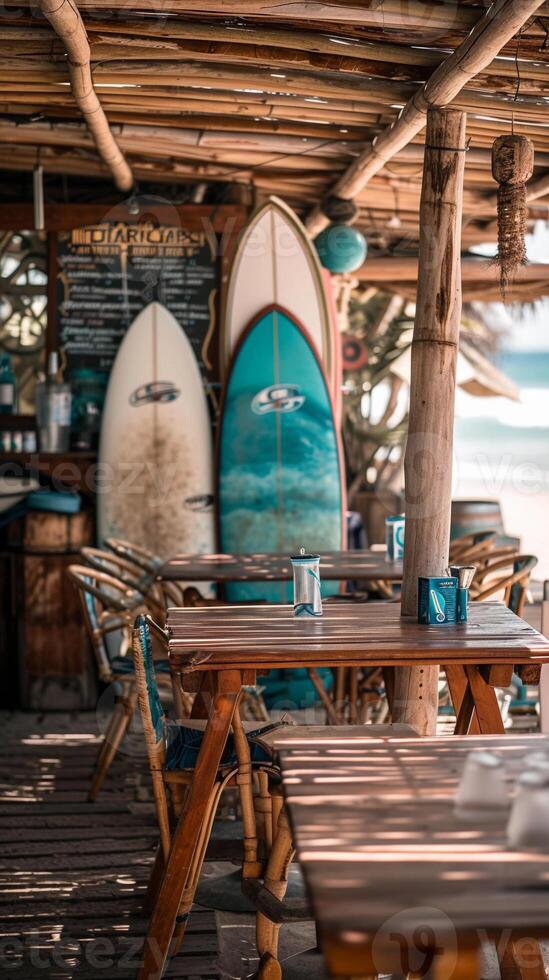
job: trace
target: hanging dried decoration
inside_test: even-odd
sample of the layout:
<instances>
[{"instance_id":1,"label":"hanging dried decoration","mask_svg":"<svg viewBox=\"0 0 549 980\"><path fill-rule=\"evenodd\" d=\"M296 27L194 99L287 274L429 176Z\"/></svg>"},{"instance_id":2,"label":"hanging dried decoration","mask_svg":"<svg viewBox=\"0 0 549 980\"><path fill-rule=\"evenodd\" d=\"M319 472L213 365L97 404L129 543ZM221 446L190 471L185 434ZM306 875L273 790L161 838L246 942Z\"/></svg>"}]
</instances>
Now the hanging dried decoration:
<instances>
[{"instance_id":1,"label":"hanging dried decoration","mask_svg":"<svg viewBox=\"0 0 549 980\"><path fill-rule=\"evenodd\" d=\"M528 212L525 185L533 174L534 160L534 146L531 140L524 136L512 134L496 138L492 148L492 173L499 186L497 195L498 199L497 211L498 219L498 253L497 258L500 268L500 285L504 299L510 283L520 266L526 264L526 240Z\"/></svg>"}]
</instances>

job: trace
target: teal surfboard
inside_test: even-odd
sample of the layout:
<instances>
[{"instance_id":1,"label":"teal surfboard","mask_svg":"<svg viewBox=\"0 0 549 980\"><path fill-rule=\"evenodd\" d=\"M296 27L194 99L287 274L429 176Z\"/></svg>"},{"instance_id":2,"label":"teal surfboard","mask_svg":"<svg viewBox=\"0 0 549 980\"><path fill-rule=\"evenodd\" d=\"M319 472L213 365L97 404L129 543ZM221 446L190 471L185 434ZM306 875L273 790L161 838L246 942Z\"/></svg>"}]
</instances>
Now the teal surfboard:
<instances>
[{"instance_id":1,"label":"teal surfboard","mask_svg":"<svg viewBox=\"0 0 549 980\"><path fill-rule=\"evenodd\" d=\"M257 315L243 334L233 357L224 396L219 433L218 506L220 547L223 552L279 552L289 555L303 547L309 552L341 549L343 545L343 500L341 447L334 421L332 402L325 375L318 356L304 328L284 309L272 305ZM292 583L267 582L232 583L225 589L229 601L262 599L271 602L292 602ZM323 594L338 592L339 583L323 583Z\"/></svg>"}]
</instances>

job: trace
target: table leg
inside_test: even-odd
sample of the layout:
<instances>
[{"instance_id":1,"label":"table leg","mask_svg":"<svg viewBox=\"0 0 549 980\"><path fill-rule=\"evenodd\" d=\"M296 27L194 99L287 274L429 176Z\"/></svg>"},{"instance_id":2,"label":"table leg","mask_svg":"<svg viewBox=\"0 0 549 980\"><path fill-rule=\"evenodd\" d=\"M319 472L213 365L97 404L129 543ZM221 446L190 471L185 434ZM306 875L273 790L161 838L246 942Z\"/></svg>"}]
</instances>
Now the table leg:
<instances>
[{"instance_id":1,"label":"table leg","mask_svg":"<svg viewBox=\"0 0 549 980\"><path fill-rule=\"evenodd\" d=\"M467 684L463 693L462 699L456 722L455 735L465 735L469 733L492 734L504 734L505 731L497 698L494 688L484 680L478 667L473 665L465 665ZM478 727L472 728L473 715L476 715L476 720Z\"/></svg>"},{"instance_id":2,"label":"table leg","mask_svg":"<svg viewBox=\"0 0 549 980\"><path fill-rule=\"evenodd\" d=\"M316 668L308 668L309 677L325 709L327 718L327 724L336 725L340 722L332 701L324 686Z\"/></svg>"},{"instance_id":3,"label":"table leg","mask_svg":"<svg viewBox=\"0 0 549 980\"><path fill-rule=\"evenodd\" d=\"M204 704L208 701L208 719L193 778L184 808L173 836L167 864L145 942L142 965L138 975L139 980L157 980L161 977L176 923L179 905L191 868L193 856L198 842L225 745L241 689L241 676L239 671L228 670L211 675L211 700L203 695Z\"/></svg>"},{"instance_id":4,"label":"table leg","mask_svg":"<svg viewBox=\"0 0 549 980\"><path fill-rule=\"evenodd\" d=\"M194 699L190 717L194 720L203 720L208 718L208 705L211 694L211 678L209 673L204 673L201 678L201 682Z\"/></svg>"},{"instance_id":5,"label":"table leg","mask_svg":"<svg viewBox=\"0 0 549 980\"><path fill-rule=\"evenodd\" d=\"M443 668L445 672L451 699L453 704L456 716L456 724L459 717L461 707L468 688L468 682L464 667L461 665L445 665ZM474 711L470 716L470 722L468 728L468 734L479 734L480 730L478 724L478 720Z\"/></svg>"},{"instance_id":6,"label":"table leg","mask_svg":"<svg viewBox=\"0 0 549 980\"><path fill-rule=\"evenodd\" d=\"M358 668L351 666L349 674L349 724L357 724L358 719L357 715L358 695Z\"/></svg>"},{"instance_id":7,"label":"table leg","mask_svg":"<svg viewBox=\"0 0 549 980\"><path fill-rule=\"evenodd\" d=\"M478 980L480 973L480 954L478 945L464 946L460 944L456 949L437 951L433 958L432 964L427 976L429 980Z\"/></svg>"},{"instance_id":8,"label":"table leg","mask_svg":"<svg viewBox=\"0 0 549 980\"><path fill-rule=\"evenodd\" d=\"M457 715L454 735L468 735L474 711L474 703L471 690L469 686L467 686Z\"/></svg>"},{"instance_id":9,"label":"table leg","mask_svg":"<svg viewBox=\"0 0 549 980\"><path fill-rule=\"evenodd\" d=\"M347 667L337 667L335 673L334 699L335 703L335 710L339 724L343 724L345 719L345 687L347 671Z\"/></svg>"},{"instance_id":10,"label":"table leg","mask_svg":"<svg viewBox=\"0 0 549 980\"><path fill-rule=\"evenodd\" d=\"M543 955L538 941L530 938L510 939L503 951L496 944L502 980L546 980L546 974L543 959Z\"/></svg>"},{"instance_id":11,"label":"table leg","mask_svg":"<svg viewBox=\"0 0 549 980\"><path fill-rule=\"evenodd\" d=\"M485 681L478 667L474 665L467 665L465 669L468 681L468 686L471 692L479 728L481 734L505 734L505 730L498 701L494 687Z\"/></svg>"},{"instance_id":12,"label":"table leg","mask_svg":"<svg viewBox=\"0 0 549 980\"><path fill-rule=\"evenodd\" d=\"M384 682L386 696L390 713L392 718L394 703L395 675L395 668L393 667L386 666L382 668L382 674Z\"/></svg>"}]
</instances>

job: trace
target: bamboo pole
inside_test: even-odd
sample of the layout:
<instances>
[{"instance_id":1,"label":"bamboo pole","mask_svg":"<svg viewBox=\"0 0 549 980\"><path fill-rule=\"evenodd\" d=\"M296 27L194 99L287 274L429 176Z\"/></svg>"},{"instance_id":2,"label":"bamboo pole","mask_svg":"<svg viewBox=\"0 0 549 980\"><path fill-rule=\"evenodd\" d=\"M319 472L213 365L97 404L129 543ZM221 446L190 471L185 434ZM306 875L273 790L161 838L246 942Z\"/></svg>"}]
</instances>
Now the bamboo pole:
<instances>
[{"instance_id":1,"label":"bamboo pole","mask_svg":"<svg viewBox=\"0 0 549 980\"><path fill-rule=\"evenodd\" d=\"M384 165L424 127L429 107L443 106L452 102L467 83L485 68L542 4L543 0L521 0L520 5L514 0L497 0L478 22L465 40L434 72L429 79L410 99L394 124L387 129L358 157L334 186L332 193L343 198L352 199ZM317 205L305 223L309 232L314 238L328 223L328 219Z\"/></svg>"},{"instance_id":2,"label":"bamboo pole","mask_svg":"<svg viewBox=\"0 0 549 980\"><path fill-rule=\"evenodd\" d=\"M455 383L461 309L460 253L465 147L466 114L456 110L430 109L427 118L426 145L420 216L419 271L415 324L412 347L409 425L405 462L406 533L402 595L402 615L417 616L417 588L419 575L441 576L448 563L450 520ZM393 721L410 723L422 734L435 734L438 700L438 668L433 666L396 669Z\"/></svg>"},{"instance_id":3,"label":"bamboo pole","mask_svg":"<svg viewBox=\"0 0 549 980\"><path fill-rule=\"evenodd\" d=\"M69 76L74 97L90 130L100 155L110 169L117 187L122 191L130 191L134 182L131 170L113 136L103 109L95 91L91 74L90 59L90 49L83 21L73 0L48 0L39 0L39 6L64 44L67 52Z\"/></svg>"}]
</instances>

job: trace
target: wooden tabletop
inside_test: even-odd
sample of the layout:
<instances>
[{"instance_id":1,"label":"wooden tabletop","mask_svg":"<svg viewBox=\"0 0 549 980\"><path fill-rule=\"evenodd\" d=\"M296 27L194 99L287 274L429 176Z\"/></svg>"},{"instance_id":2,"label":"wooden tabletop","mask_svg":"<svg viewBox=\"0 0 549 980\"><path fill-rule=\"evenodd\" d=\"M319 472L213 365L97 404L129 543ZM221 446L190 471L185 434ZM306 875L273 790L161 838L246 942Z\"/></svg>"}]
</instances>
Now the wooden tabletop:
<instances>
[{"instance_id":1,"label":"wooden tabletop","mask_svg":"<svg viewBox=\"0 0 549 980\"><path fill-rule=\"evenodd\" d=\"M174 672L192 665L197 669L304 667L342 663L393 665L454 663L465 664L520 664L549 662L549 641L499 602L471 603L469 624L437 626L420 626L414 618L401 618L399 603L376 602L359 603L342 601L324 604L324 616L316 618L293 618L291 606L236 606L197 608L169 608L167 618L171 665Z\"/></svg>"},{"instance_id":2,"label":"wooden tabletop","mask_svg":"<svg viewBox=\"0 0 549 980\"><path fill-rule=\"evenodd\" d=\"M292 579L292 569L288 554L272 553L245 554L178 555L165 563L158 573L159 578L164 580L187 581L244 582L249 581L284 581ZM387 561L385 547L364 550L325 552L320 554L320 573L323 580L344 580L365 581L386 580L395 581L401 579L403 574L402 561Z\"/></svg>"},{"instance_id":3,"label":"wooden tabletop","mask_svg":"<svg viewBox=\"0 0 549 980\"><path fill-rule=\"evenodd\" d=\"M321 934L336 944L357 948L368 933L388 942L392 933L413 940L414 931L431 927L441 945L452 941L456 934L485 929L492 934L502 929L531 929L547 936L549 929L549 853L518 852L507 849L505 831L508 811L483 817L459 816L454 809L454 796L467 754L482 747L499 752L503 759L510 793L518 775L526 768L528 753L549 749L547 736L495 736L380 740L374 743L323 739L295 745L282 741L278 747L285 793L298 853Z\"/></svg>"}]
</instances>

